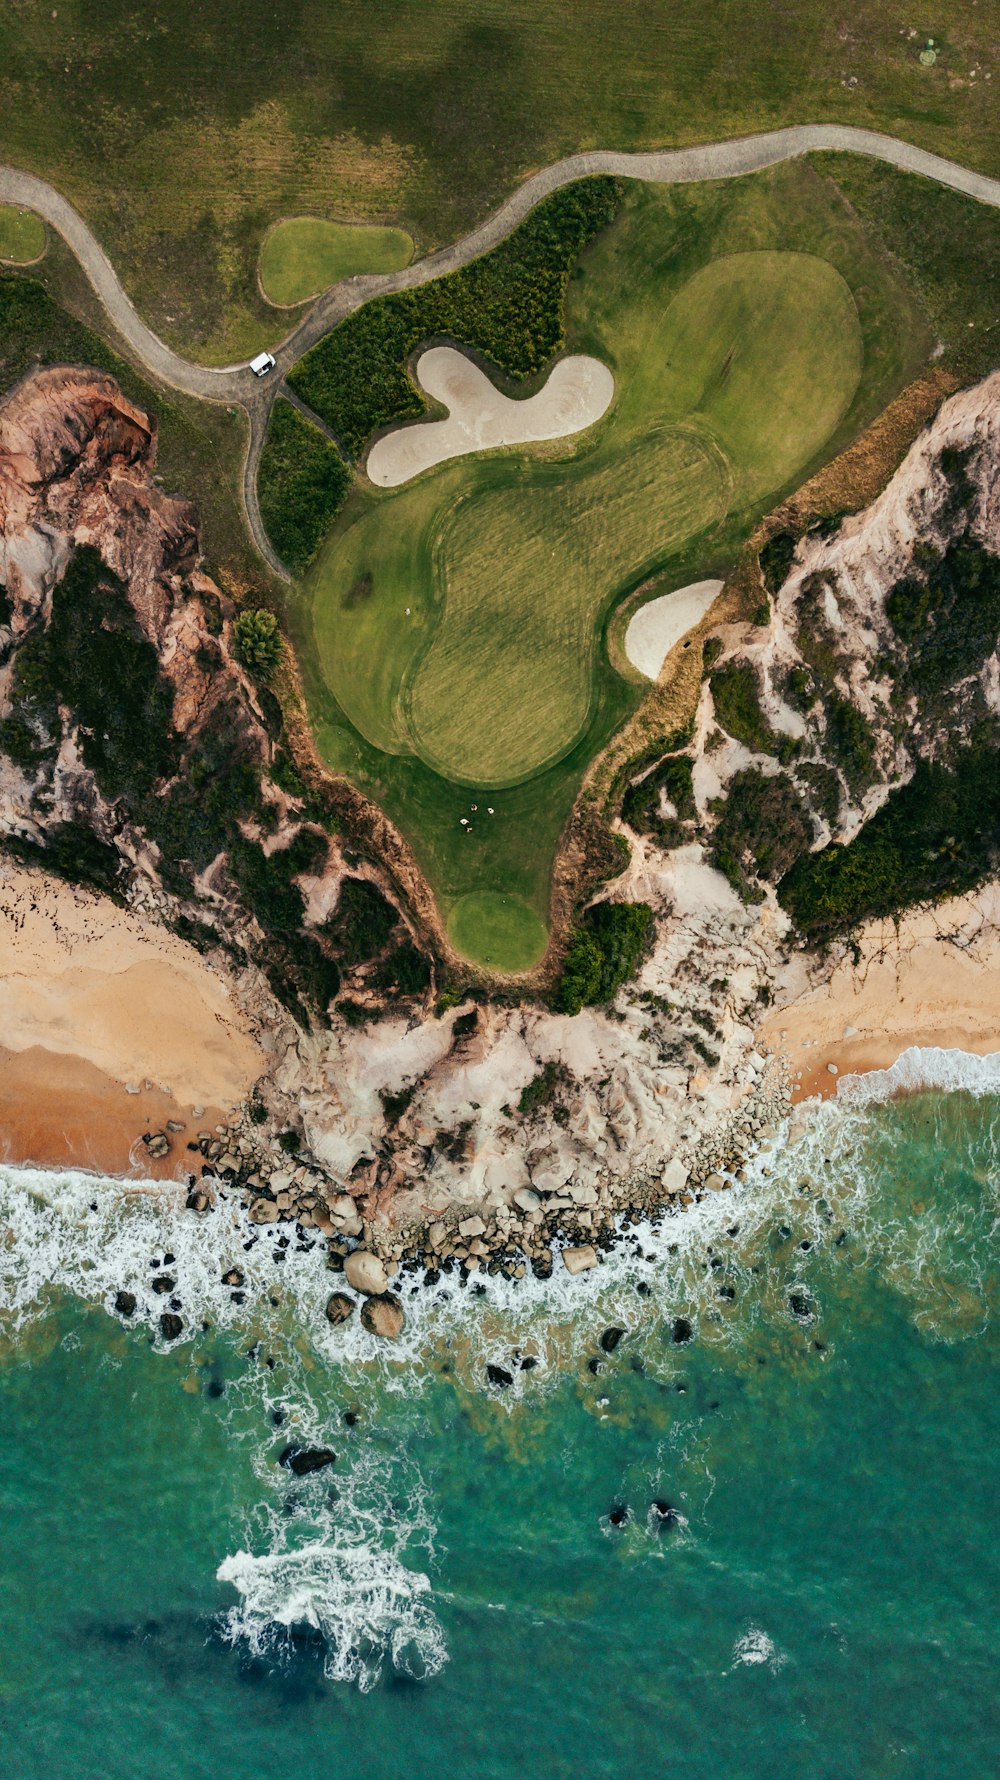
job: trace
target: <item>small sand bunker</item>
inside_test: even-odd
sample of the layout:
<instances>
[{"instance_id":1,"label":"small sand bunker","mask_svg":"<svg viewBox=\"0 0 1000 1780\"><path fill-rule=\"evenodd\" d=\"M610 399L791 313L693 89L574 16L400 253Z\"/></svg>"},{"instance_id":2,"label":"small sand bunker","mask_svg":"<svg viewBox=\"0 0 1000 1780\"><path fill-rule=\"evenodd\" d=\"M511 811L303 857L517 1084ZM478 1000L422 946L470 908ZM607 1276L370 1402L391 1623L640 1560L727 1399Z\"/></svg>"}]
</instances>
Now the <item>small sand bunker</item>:
<instances>
[{"instance_id":1,"label":"small sand bunker","mask_svg":"<svg viewBox=\"0 0 1000 1780\"><path fill-rule=\"evenodd\" d=\"M429 468L454 457L508 445L556 439L582 431L602 417L614 397L614 379L609 369L593 357L578 355L559 360L542 389L527 399L512 399L500 392L473 361L451 346L425 350L416 365L416 377L425 392L448 409L447 418L398 428L374 443L366 463L368 478L378 487L399 486Z\"/></svg>"},{"instance_id":2,"label":"small sand bunker","mask_svg":"<svg viewBox=\"0 0 1000 1780\"><path fill-rule=\"evenodd\" d=\"M629 622L625 637L625 653L631 665L653 682L658 678L667 654L706 614L725 584L720 580L704 580L681 588L651 601L639 609Z\"/></svg>"}]
</instances>

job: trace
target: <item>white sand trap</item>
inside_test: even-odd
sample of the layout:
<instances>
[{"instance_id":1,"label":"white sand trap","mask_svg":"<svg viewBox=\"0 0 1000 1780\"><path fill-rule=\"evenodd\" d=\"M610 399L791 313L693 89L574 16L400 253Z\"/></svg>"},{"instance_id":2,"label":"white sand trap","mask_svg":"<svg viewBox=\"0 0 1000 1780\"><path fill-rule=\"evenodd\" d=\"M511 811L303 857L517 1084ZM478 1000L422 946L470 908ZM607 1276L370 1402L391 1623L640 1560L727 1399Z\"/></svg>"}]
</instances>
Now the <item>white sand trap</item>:
<instances>
[{"instance_id":1,"label":"white sand trap","mask_svg":"<svg viewBox=\"0 0 1000 1780\"><path fill-rule=\"evenodd\" d=\"M705 580L681 588L647 603L634 614L627 627L624 646L628 661L642 674L653 682L658 678L667 654L706 614L724 585L722 580Z\"/></svg>"},{"instance_id":2,"label":"white sand trap","mask_svg":"<svg viewBox=\"0 0 1000 1780\"><path fill-rule=\"evenodd\" d=\"M452 458L502 446L555 439L580 432L602 418L614 395L614 376L604 364L589 356L575 355L559 361L541 390L527 399L513 400L497 389L477 364L453 347L428 348L416 364L416 378L425 391L449 410L447 418L398 428L377 441L369 452L366 468L369 479L379 487L397 487L431 467Z\"/></svg>"}]
</instances>

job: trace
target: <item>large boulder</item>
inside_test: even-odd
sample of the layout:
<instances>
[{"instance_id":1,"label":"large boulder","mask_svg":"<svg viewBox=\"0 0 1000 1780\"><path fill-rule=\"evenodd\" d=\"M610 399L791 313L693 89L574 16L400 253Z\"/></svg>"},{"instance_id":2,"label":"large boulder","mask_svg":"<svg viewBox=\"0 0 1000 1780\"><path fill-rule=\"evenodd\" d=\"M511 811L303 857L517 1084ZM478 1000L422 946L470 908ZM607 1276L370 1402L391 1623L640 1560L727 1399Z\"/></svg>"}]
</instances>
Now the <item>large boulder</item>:
<instances>
[{"instance_id":1,"label":"large boulder","mask_svg":"<svg viewBox=\"0 0 1000 1780\"><path fill-rule=\"evenodd\" d=\"M335 1292L330 1297L326 1306L326 1315L331 1324L337 1326L348 1320L353 1313L356 1301L345 1293Z\"/></svg>"},{"instance_id":2,"label":"large boulder","mask_svg":"<svg viewBox=\"0 0 1000 1780\"><path fill-rule=\"evenodd\" d=\"M347 1283L357 1291L367 1296L379 1296L387 1292L388 1278L382 1261L376 1254L364 1249L358 1249L351 1252L344 1260L344 1271Z\"/></svg>"},{"instance_id":3,"label":"large boulder","mask_svg":"<svg viewBox=\"0 0 1000 1780\"><path fill-rule=\"evenodd\" d=\"M341 1234L353 1237L361 1236L363 1229L363 1222L354 1199L348 1194L334 1196L328 1203L329 1216L334 1228Z\"/></svg>"},{"instance_id":4,"label":"large boulder","mask_svg":"<svg viewBox=\"0 0 1000 1780\"><path fill-rule=\"evenodd\" d=\"M594 1267L599 1263L596 1251L592 1244L584 1244L578 1246L565 1248L561 1252L563 1263L566 1269L572 1276Z\"/></svg>"},{"instance_id":5,"label":"large boulder","mask_svg":"<svg viewBox=\"0 0 1000 1780\"><path fill-rule=\"evenodd\" d=\"M397 1339L401 1333L404 1325L404 1314L401 1301L393 1294L387 1292L367 1297L361 1308L361 1321L366 1330L385 1339Z\"/></svg>"},{"instance_id":6,"label":"large boulder","mask_svg":"<svg viewBox=\"0 0 1000 1780\"><path fill-rule=\"evenodd\" d=\"M134 1315L137 1304L136 1296L128 1290L122 1289L117 1292L114 1304L115 1311L122 1317L130 1317Z\"/></svg>"},{"instance_id":7,"label":"large boulder","mask_svg":"<svg viewBox=\"0 0 1000 1780\"><path fill-rule=\"evenodd\" d=\"M159 1321L160 1329L164 1339L168 1341L173 1341L179 1338L183 1331L183 1323L181 1317L175 1313L167 1311L161 1314Z\"/></svg>"},{"instance_id":8,"label":"large boulder","mask_svg":"<svg viewBox=\"0 0 1000 1780\"><path fill-rule=\"evenodd\" d=\"M300 1447L291 1443L285 1447L279 1456L279 1464L297 1476L304 1476L333 1464L337 1456L331 1449L324 1447Z\"/></svg>"}]
</instances>

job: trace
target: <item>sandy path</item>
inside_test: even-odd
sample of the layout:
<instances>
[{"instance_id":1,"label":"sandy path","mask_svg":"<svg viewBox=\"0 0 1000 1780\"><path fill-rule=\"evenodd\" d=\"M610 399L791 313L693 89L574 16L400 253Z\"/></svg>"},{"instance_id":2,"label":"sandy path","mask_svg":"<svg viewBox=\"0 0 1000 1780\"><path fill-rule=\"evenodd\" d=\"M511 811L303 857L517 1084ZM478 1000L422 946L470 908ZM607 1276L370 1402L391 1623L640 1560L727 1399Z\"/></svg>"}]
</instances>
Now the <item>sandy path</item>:
<instances>
[{"instance_id":1,"label":"sandy path","mask_svg":"<svg viewBox=\"0 0 1000 1780\"><path fill-rule=\"evenodd\" d=\"M30 1133L34 1160L81 1158L80 1144L90 1142L104 1167L112 1167L101 1133L107 1135L120 1166L127 1163L129 1146L142 1131L182 1109L186 1123L195 1105L226 1109L244 1098L266 1063L222 980L188 945L105 899L34 871L13 870L0 881L0 1003L3 1009L0 1062L0 1138L5 1137L7 1159L28 1159L25 1138ZM59 1157L61 1125L82 1135L64 1143ZM94 1128L88 1137L88 1105Z\"/></svg>"},{"instance_id":2,"label":"sandy path","mask_svg":"<svg viewBox=\"0 0 1000 1780\"><path fill-rule=\"evenodd\" d=\"M802 954L790 967L775 1004L757 1033L759 1043L788 1055L795 1084L794 1099L834 1094L843 1075L889 1068L909 1047L956 1049L982 1056L1000 1050L1000 886L990 884L967 896L903 915L897 925L889 920L867 923L858 936L858 958L846 954L826 984L809 989Z\"/></svg>"},{"instance_id":3,"label":"sandy path","mask_svg":"<svg viewBox=\"0 0 1000 1780\"><path fill-rule=\"evenodd\" d=\"M430 468L455 457L504 446L557 439L583 431L605 414L614 396L614 379L609 369L595 358L579 355L564 358L555 365L544 386L531 397L515 400L502 393L472 359L451 346L431 348L423 353L415 366L416 379L427 394L448 409L447 418L403 426L375 441L365 464L369 479L379 487L397 487Z\"/></svg>"},{"instance_id":4,"label":"sandy path","mask_svg":"<svg viewBox=\"0 0 1000 1780\"><path fill-rule=\"evenodd\" d=\"M809 124L690 148L636 153L596 150L570 156L530 176L484 223L457 242L396 273L355 276L329 288L297 326L273 350L277 367L265 380L255 380L245 363L216 370L191 363L172 350L142 321L92 231L72 205L48 181L0 164L0 202L33 209L60 234L77 258L112 323L135 357L156 377L200 399L239 403L248 414L251 428L242 486L248 523L257 546L276 573L289 578L270 546L260 516L256 490L257 473L270 410L285 375L299 357L349 314L376 295L423 284L474 259L505 238L546 195L579 178L605 173L657 183L686 183L741 176L815 151L858 152L960 191L982 203L1000 208L1000 181L882 133L843 125Z\"/></svg>"},{"instance_id":5,"label":"sandy path","mask_svg":"<svg viewBox=\"0 0 1000 1780\"><path fill-rule=\"evenodd\" d=\"M724 586L724 581L710 579L688 585L650 601L634 613L627 627L624 642L625 653L631 665L652 682L657 679L669 652L706 614Z\"/></svg>"}]
</instances>

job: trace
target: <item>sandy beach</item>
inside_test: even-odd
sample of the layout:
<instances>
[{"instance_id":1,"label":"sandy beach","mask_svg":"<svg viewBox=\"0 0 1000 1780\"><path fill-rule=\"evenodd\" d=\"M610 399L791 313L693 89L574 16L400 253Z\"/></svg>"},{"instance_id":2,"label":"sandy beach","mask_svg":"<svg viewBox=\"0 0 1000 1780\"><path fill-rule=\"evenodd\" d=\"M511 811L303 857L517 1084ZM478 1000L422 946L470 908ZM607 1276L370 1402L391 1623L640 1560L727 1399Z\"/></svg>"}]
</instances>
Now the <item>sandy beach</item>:
<instances>
[{"instance_id":1,"label":"sandy beach","mask_svg":"<svg viewBox=\"0 0 1000 1780\"><path fill-rule=\"evenodd\" d=\"M0 878L0 1150L4 1160L174 1178L192 1162L185 1145L200 1130L222 1121L232 1106L246 1097L265 1062L225 983L191 947L159 927L101 897L38 872L13 869ZM162 1130L169 1118L186 1129L172 1135L172 1155L154 1163L138 1141L144 1132Z\"/></svg>"},{"instance_id":2,"label":"sandy beach","mask_svg":"<svg viewBox=\"0 0 1000 1780\"><path fill-rule=\"evenodd\" d=\"M889 1068L909 1046L953 1048L984 1056L1000 1048L1000 886L990 884L975 892L901 917L898 923L888 920L869 923L860 933L856 952L846 952L826 982L813 987L802 956L790 967L776 1002L757 1033L760 1044L787 1056L791 1068L794 1100L832 1096L843 1076Z\"/></svg>"}]
</instances>

